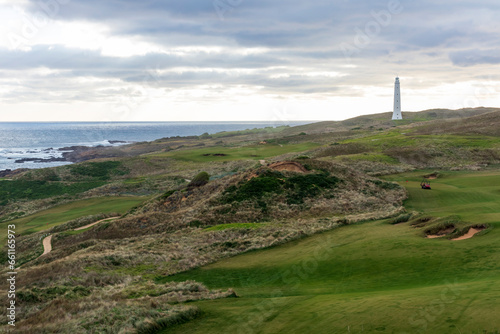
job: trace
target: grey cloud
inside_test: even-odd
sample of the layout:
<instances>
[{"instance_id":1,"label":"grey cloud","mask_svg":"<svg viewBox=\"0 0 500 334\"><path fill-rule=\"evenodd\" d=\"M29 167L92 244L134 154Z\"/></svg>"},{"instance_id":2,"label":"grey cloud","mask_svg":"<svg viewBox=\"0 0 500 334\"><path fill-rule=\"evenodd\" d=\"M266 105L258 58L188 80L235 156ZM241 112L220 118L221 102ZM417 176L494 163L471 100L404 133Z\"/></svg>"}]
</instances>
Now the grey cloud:
<instances>
[{"instance_id":1,"label":"grey cloud","mask_svg":"<svg viewBox=\"0 0 500 334\"><path fill-rule=\"evenodd\" d=\"M390 22L380 23L373 13L388 13L390 0L363 1L359 0L318 0L310 3L300 0L244 0L220 20L211 0L172 1L100 0L72 0L60 6L53 19L71 21L80 20L98 22L106 25L112 34L156 43L166 49L184 46L219 46L225 49L255 47L266 48L265 52L259 54L241 55L236 52L221 54L195 52L182 56L152 53L143 56L121 57L104 56L98 51L72 49L56 45L51 46L37 45L30 52L0 50L0 68L23 71L42 66L66 72L52 75L55 79L53 89L76 77L90 76L120 80L124 85L139 84L153 80L158 87L170 89L213 83L224 85L247 85L265 87L265 91L291 93L335 92L340 95L353 93L347 88L351 85L392 85L386 80L398 71L417 77L434 76L443 81L461 79L458 75L449 76L455 68L483 64L499 64L500 58L494 50L488 50L488 45L499 45L496 21L500 10L500 4L495 1L444 0L439 2L427 0L419 1L400 0L403 12L390 15ZM356 45L357 35L377 23L379 31L362 46ZM347 73L342 77L306 76L301 71L337 71ZM177 67L188 68L185 72L160 75L148 80L148 70L168 70ZM95 98L122 93L122 88L109 88L91 96ZM356 47L356 53L350 58L346 57L340 47L343 42ZM32 77L31 86L43 91L43 83ZM30 11L41 11L38 0L31 0ZM256 73L237 74L233 69L254 69ZM464 45L471 46L471 50L463 51ZM228 71L213 71L214 67ZM282 66L286 69L269 69ZM341 67L352 64L356 67ZM472 46L484 51L476 51Z\"/></svg>"},{"instance_id":2,"label":"grey cloud","mask_svg":"<svg viewBox=\"0 0 500 334\"><path fill-rule=\"evenodd\" d=\"M489 49L487 50L470 50L455 52L450 53L450 58L453 63L458 66L465 67L477 65L482 64L500 64L500 50L496 49Z\"/></svg>"},{"instance_id":3,"label":"grey cloud","mask_svg":"<svg viewBox=\"0 0 500 334\"><path fill-rule=\"evenodd\" d=\"M30 51L11 51L4 49L0 51L0 68L21 70L26 69L42 67L57 69L88 70L88 74L92 75L95 72L101 71L114 72L121 70L167 69L181 66L219 68L257 68L269 66L287 64L287 60L265 55L258 55L214 54L203 52L193 52L185 56L181 56L158 53L150 53L143 56L119 57L104 56L98 51L67 48L63 46L52 46L40 45L35 47Z\"/></svg>"}]
</instances>

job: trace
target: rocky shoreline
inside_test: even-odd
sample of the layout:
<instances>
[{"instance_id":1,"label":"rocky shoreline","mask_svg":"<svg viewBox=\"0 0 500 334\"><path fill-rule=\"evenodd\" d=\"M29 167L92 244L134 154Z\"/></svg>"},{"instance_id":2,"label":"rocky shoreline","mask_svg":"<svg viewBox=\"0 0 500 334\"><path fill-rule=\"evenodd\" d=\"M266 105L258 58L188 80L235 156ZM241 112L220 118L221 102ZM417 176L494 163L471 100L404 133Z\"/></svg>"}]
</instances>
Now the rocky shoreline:
<instances>
[{"instance_id":1,"label":"rocky shoreline","mask_svg":"<svg viewBox=\"0 0 500 334\"><path fill-rule=\"evenodd\" d=\"M57 157L53 156L45 158L40 158L32 157L16 159L14 162L17 164L24 164L25 162L42 163L62 162L75 163L82 162L88 160L100 158L108 158L119 157L127 154L115 146L104 146L100 145L95 147L85 146L74 146L58 148L57 151L61 152L61 156ZM28 170L28 168L20 168L14 170L10 169L0 170L0 177L9 177ZM131 144L131 142L115 140L109 140L109 144L121 144L120 146L127 144ZM52 147L47 149L40 151L42 152L49 152L54 150ZM30 151L26 153L39 153Z\"/></svg>"}]
</instances>

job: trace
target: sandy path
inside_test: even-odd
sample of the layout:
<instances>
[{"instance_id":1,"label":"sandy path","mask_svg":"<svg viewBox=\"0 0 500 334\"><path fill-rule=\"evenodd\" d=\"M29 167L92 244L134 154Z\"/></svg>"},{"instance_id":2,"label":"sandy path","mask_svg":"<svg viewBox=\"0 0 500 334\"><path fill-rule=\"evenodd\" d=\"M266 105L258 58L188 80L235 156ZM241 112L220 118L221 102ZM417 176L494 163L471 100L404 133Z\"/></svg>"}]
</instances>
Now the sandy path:
<instances>
[{"instance_id":1,"label":"sandy path","mask_svg":"<svg viewBox=\"0 0 500 334\"><path fill-rule=\"evenodd\" d=\"M454 241L463 240L471 238L476 234L483 230L483 229L470 228L468 232L464 235L460 237L451 240Z\"/></svg>"},{"instance_id":2,"label":"sandy path","mask_svg":"<svg viewBox=\"0 0 500 334\"><path fill-rule=\"evenodd\" d=\"M43 242L44 252L42 255L48 254L52 249L51 240L53 235L50 235L43 239ZM118 217L112 217L104 219L98 221L81 227L74 229L76 231L78 230L82 230L90 227L99 223L107 220L111 220L119 218L121 216L116 216Z\"/></svg>"},{"instance_id":3,"label":"sandy path","mask_svg":"<svg viewBox=\"0 0 500 334\"><path fill-rule=\"evenodd\" d=\"M48 254L52 249L51 243L52 235L49 235L49 236L43 239L43 241L44 253L42 255Z\"/></svg>"},{"instance_id":4,"label":"sandy path","mask_svg":"<svg viewBox=\"0 0 500 334\"><path fill-rule=\"evenodd\" d=\"M73 229L76 231L86 229L99 223L107 220L111 220L119 218L121 216L117 216L115 217L111 217L104 219L98 221L81 227Z\"/></svg>"}]
</instances>

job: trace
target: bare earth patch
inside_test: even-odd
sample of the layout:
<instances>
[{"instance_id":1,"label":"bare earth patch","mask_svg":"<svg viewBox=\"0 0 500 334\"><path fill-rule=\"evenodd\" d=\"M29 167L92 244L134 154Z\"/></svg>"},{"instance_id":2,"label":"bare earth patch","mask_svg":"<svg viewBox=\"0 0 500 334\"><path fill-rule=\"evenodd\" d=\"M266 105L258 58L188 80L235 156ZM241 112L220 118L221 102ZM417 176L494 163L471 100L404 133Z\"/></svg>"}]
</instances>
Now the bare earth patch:
<instances>
[{"instance_id":1,"label":"bare earth patch","mask_svg":"<svg viewBox=\"0 0 500 334\"><path fill-rule=\"evenodd\" d=\"M476 234L480 232L486 228L482 227L476 227L478 228L471 227L467 233L460 237L451 240L454 241L463 240L471 238Z\"/></svg>"}]
</instances>

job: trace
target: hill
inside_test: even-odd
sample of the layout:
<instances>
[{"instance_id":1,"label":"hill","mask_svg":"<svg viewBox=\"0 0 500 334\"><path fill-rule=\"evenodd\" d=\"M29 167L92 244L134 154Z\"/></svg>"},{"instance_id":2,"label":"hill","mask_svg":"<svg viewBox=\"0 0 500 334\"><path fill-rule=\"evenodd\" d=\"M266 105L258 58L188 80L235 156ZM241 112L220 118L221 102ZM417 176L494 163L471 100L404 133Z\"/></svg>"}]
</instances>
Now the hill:
<instances>
[{"instance_id":1,"label":"hill","mask_svg":"<svg viewBox=\"0 0 500 334\"><path fill-rule=\"evenodd\" d=\"M225 331L292 332L308 328L317 332L346 331L388 332L435 330L440 333L498 329L495 319L497 290L492 290L499 270L495 256L498 191L496 184L500 159L500 140L496 126L500 110L481 109L433 110L406 114L403 123L389 120L389 114L368 115L340 122L324 122L302 126L172 138L120 147L111 158L99 152L85 155L96 159L57 168L25 171L0 181L0 220L5 224L17 224L24 233L16 238L18 261L17 299L22 306L17 315L19 333L74 333L101 332L157 333L164 328L179 332L205 333ZM414 315L414 310L427 310L435 295L447 288L459 291L432 322L427 314ZM472 239L458 243L448 240L466 234L472 226L484 230ZM42 237L52 234L52 252L43 255ZM423 177L433 177L431 191L418 188ZM426 239L427 234L447 232L443 239ZM119 215L119 219L105 221L101 219ZM51 220L44 229L44 217ZM448 277L458 278L448 285Z\"/></svg>"},{"instance_id":2,"label":"hill","mask_svg":"<svg viewBox=\"0 0 500 334\"><path fill-rule=\"evenodd\" d=\"M110 320L85 311L85 306L103 298L113 298L112 308L126 313L129 295L141 290L158 291L158 303L169 290L162 284L151 283L148 278L177 273L247 251L276 245L356 221L391 216L400 212L405 193L399 185L379 180L332 163L308 160L288 164L299 169L292 172L283 164L258 167L193 188L183 188L169 192L132 211L125 217L76 233L66 233L64 224L45 232L53 235L52 252L24 264L18 292L26 311L19 313L19 327L41 332L48 328L53 331L83 331L86 327L82 325L97 317L103 326L111 326ZM72 321L54 321L54 309L69 315L70 310L78 309L81 314ZM28 249L42 233L34 233L17 239L19 249ZM113 319L117 330L132 328L128 322ZM75 297L68 285L80 287L83 295ZM72 305L68 312L59 308L68 297ZM148 309L144 303L137 301L140 308ZM227 296L221 292L213 292L218 296ZM148 312L158 312L150 308Z\"/></svg>"},{"instance_id":3,"label":"hill","mask_svg":"<svg viewBox=\"0 0 500 334\"><path fill-rule=\"evenodd\" d=\"M498 136L500 135L500 127L498 126L500 123L500 110L498 110L479 115L461 119L452 119L444 121L434 122L419 126L416 130L417 133L427 135L449 134L464 135L475 135Z\"/></svg>"},{"instance_id":4,"label":"hill","mask_svg":"<svg viewBox=\"0 0 500 334\"><path fill-rule=\"evenodd\" d=\"M304 131L310 133L320 133L338 131L348 131L354 129L360 129L365 128L369 129L380 128L386 129L392 127L396 124L401 125L409 124L417 122L422 122L451 119L461 119L492 112L500 111L500 108L482 108L467 108L455 110L445 109L431 109L418 112L403 112L404 120L395 122L391 120L392 116L392 112L364 115L341 121L330 121L320 122L298 126L285 130L283 134L299 133Z\"/></svg>"},{"instance_id":5,"label":"hill","mask_svg":"<svg viewBox=\"0 0 500 334\"><path fill-rule=\"evenodd\" d=\"M164 282L196 278L212 288L234 287L241 298L228 301L210 301L197 303L204 315L189 323L170 329L168 333L258 332L267 333L287 332L296 333L308 332L321 333L343 332L394 333L406 332L413 333L475 333L479 332L494 333L500 328L500 322L495 316L500 310L495 301L500 295L497 285L500 268L497 264L498 251L500 208L491 209L490 204L499 200L498 184L493 182L500 174L498 170L487 172L446 172L434 181L434 190L430 192L419 188L421 171L386 177L408 187L409 199L405 205L408 209L418 210L422 214L399 224L385 220L354 224L275 248L246 254L170 277L162 278ZM489 224L489 228L470 240L452 241L446 238L432 239L425 238L425 228L420 225L434 216L457 218L457 214L469 221L467 227L480 222Z\"/></svg>"}]
</instances>

